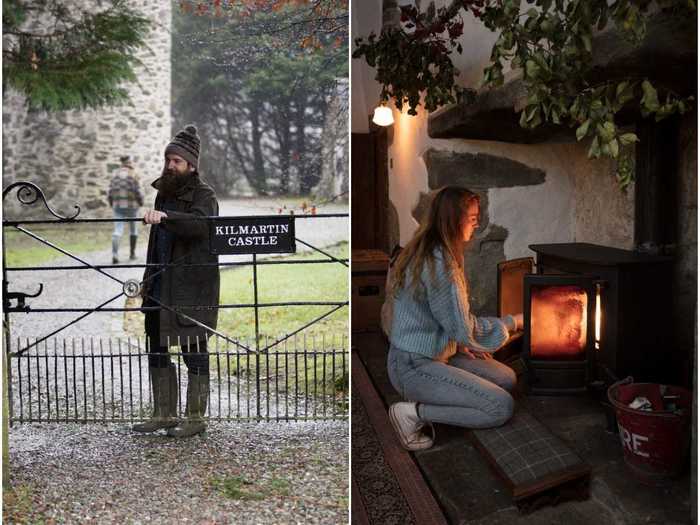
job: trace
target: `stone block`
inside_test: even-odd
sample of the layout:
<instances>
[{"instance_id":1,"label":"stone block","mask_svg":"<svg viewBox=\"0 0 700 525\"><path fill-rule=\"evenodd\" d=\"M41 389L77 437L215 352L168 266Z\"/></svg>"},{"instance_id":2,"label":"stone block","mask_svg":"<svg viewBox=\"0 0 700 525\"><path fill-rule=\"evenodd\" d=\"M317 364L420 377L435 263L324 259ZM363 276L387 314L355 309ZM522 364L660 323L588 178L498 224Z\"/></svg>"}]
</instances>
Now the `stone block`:
<instances>
[{"instance_id":1,"label":"stone block","mask_svg":"<svg viewBox=\"0 0 700 525\"><path fill-rule=\"evenodd\" d=\"M504 228L492 223L483 236L478 236L465 246L465 271L469 286L469 292L472 309L476 315L487 316L495 316L497 309L497 264L505 260L504 244L509 232Z\"/></svg>"},{"instance_id":2,"label":"stone block","mask_svg":"<svg viewBox=\"0 0 700 525\"><path fill-rule=\"evenodd\" d=\"M101 200L97 199L86 200L82 205L82 208L86 210L94 210L100 208L101 208L107 205L107 203Z\"/></svg>"},{"instance_id":3,"label":"stone block","mask_svg":"<svg viewBox=\"0 0 700 525\"><path fill-rule=\"evenodd\" d=\"M484 189L533 185L544 183L546 175L543 170L530 167L520 162L504 157L481 153L461 153L431 149L424 154L424 159L428 172L429 186L434 189L447 185L455 185L475 190Z\"/></svg>"}]
</instances>

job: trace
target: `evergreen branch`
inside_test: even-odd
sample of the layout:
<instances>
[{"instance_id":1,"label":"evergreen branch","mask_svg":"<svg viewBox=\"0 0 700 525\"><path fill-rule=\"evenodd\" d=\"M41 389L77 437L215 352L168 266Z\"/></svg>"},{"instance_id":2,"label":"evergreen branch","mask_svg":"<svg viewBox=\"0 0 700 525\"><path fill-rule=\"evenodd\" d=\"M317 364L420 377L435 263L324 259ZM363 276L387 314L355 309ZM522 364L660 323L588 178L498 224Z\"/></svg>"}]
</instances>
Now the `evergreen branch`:
<instances>
[{"instance_id":1,"label":"evergreen branch","mask_svg":"<svg viewBox=\"0 0 700 525\"><path fill-rule=\"evenodd\" d=\"M145 46L151 23L147 18L126 6L122 0L112 0L110 7L98 12L79 12L78 17L71 13L60 2L29 7L21 0L9 0L3 7L3 35L7 36L3 50L3 83L20 91L26 97L29 108L51 111L93 108L122 103L128 100L127 90L121 85L125 82L137 82L135 67L144 65L134 54ZM26 19L28 12L35 12L38 19L45 13L53 17L53 32L42 34L23 30L22 25Z\"/></svg>"}]
</instances>

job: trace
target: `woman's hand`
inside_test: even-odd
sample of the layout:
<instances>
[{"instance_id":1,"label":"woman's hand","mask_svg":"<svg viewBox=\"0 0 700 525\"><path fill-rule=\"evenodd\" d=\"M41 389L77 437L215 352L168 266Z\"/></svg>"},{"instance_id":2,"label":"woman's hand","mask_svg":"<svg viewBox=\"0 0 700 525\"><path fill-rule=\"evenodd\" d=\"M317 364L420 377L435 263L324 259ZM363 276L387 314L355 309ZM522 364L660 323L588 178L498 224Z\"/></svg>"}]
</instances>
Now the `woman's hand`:
<instances>
[{"instance_id":1,"label":"woman's hand","mask_svg":"<svg viewBox=\"0 0 700 525\"><path fill-rule=\"evenodd\" d=\"M460 344L459 343L457 349L459 354L463 355L465 358L470 359L475 359L477 358L475 354L465 346Z\"/></svg>"},{"instance_id":2,"label":"woman's hand","mask_svg":"<svg viewBox=\"0 0 700 525\"><path fill-rule=\"evenodd\" d=\"M516 331L522 331L524 327L524 320L523 315L524 314L520 313L518 314L514 314L513 317L516 323Z\"/></svg>"},{"instance_id":3,"label":"woman's hand","mask_svg":"<svg viewBox=\"0 0 700 525\"><path fill-rule=\"evenodd\" d=\"M473 351L462 345L458 345L458 352L466 358L469 359L479 359L486 360L493 359L492 354L487 352L481 352Z\"/></svg>"}]
</instances>

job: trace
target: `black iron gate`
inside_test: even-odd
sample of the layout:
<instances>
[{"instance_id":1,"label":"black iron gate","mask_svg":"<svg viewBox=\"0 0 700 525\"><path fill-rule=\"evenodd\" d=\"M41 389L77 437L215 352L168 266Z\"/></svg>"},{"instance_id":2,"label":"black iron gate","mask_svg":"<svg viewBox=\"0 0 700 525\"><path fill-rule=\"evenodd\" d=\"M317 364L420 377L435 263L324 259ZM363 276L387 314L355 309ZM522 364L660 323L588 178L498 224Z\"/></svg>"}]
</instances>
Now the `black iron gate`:
<instances>
[{"instance_id":1,"label":"black iron gate","mask_svg":"<svg viewBox=\"0 0 700 525\"><path fill-rule=\"evenodd\" d=\"M150 415L152 403L149 381L147 340L143 337L97 337L63 338L57 337L62 330L97 312L120 312L143 311L142 306L108 306L121 297L136 298L142 283L132 280L123 281L104 270L111 268L145 268L146 264L94 265L27 229L28 224L85 224L121 221L142 221L138 218L118 219L78 219L79 206L73 216L63 217L50 208L40 187L28 182L16 182L3 190L3 199L15 188L19 202L28 205L41 200L55 220L3 220L3 285L4 341L8 359L8 375L10 422L106 422L138 420ZM273 420L277 421L343 419L348 417L348 364L347 334L307 337L304 330L348 305L347 297L341 300L262 303L258 297L258 266L284 264L300 265L330 263L348 267L348 260L338 258L296 237L297 241L325 257L308 260L259 260L255 253L250 261L218 262L219 267L253 266L253 303L221 304L217 308L253 308L255 323L253 340L242 340L200 324L211 333L208 348L210 364L210 398L208 416L209 420ZM42 284L33 293L10 291L9 272L92 270L121 285L119 293L93 308L33 308L27 303L44 292ZM41 266L7 267L5 255L5 228L13 228L81 264L73 266ZM272 338L260 336L259 313L261 308L323 306L329 310L289 333ZM19 312L27 314L73 312L80 315L45 336L32 339L11 337L10 315ZM179 414L183 411L184 388L187 378L181 353L170 352L175 361L180 389ZM348 217L348 214L297 215L295 219L316 220L332 217ZM186 317L183 310L160 304L151 309L171 309ZM167 266L196 266L175 260ZM233 217L209 217L202 220L237 219Z\"/></svg>"}]
</instances>

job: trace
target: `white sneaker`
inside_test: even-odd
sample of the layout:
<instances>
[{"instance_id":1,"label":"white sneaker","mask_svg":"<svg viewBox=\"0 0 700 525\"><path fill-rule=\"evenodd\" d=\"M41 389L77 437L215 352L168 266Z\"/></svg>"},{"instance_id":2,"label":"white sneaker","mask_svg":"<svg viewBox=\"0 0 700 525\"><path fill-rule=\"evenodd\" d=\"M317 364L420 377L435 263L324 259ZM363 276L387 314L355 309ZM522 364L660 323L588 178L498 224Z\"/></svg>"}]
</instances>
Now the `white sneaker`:
<instances>
[{"instance_id":1,"label":"white sneaker","mask_svg":"<svg viewBox=\"0 0 700 525\"><path fill-rule=\"evenodd\" d=\"M421 420L418 416L416 403L410 402L393 403L389 409L389 418L402 445L407 450L412 451L423 450L432 447L434 439L420 432L420 430L426 423Z\"/></svg>"}]
</instances>

